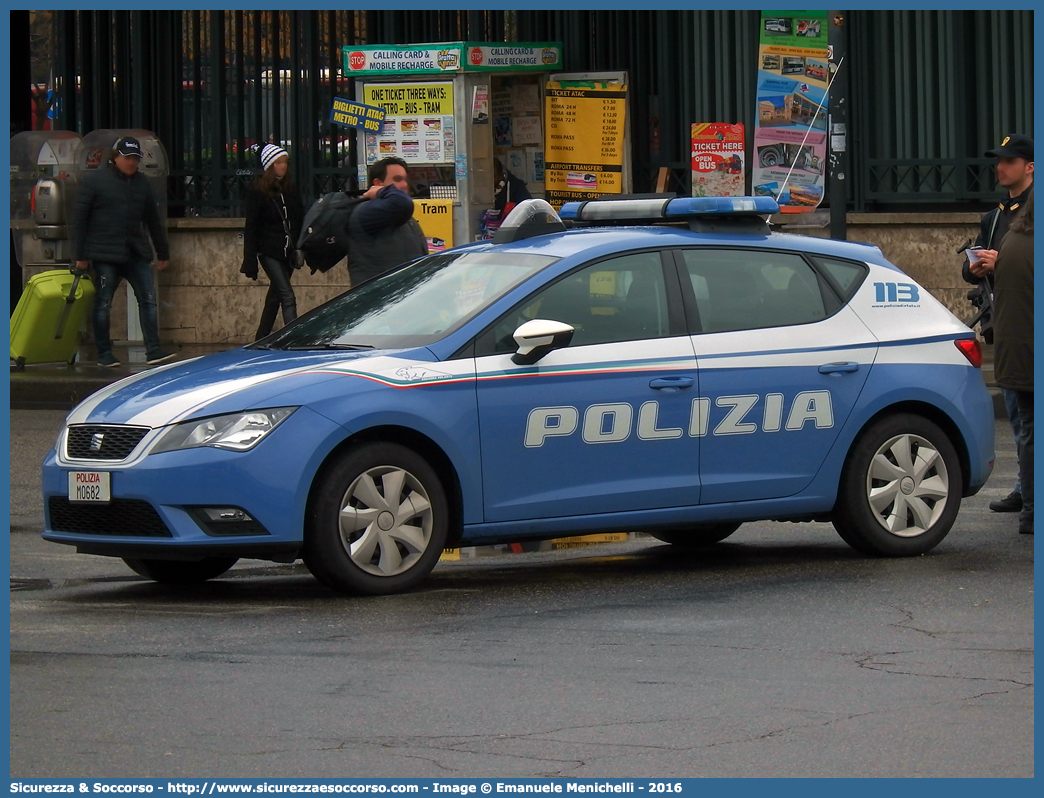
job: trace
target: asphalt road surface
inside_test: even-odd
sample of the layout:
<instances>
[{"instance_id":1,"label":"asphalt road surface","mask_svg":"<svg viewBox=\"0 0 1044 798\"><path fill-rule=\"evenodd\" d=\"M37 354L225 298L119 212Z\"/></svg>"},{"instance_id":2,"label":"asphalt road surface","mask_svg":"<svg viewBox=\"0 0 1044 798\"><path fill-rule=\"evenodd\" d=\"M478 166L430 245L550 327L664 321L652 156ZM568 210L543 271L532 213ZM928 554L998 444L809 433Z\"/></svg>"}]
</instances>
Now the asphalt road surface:
<instances>
[{"instance_id":1,"label":"asphalt road surface","mask_svg":"<svg viewBox=\"0 0 1044 798\"><path fill-rule=\"evenodd\" d=\"M1007 494L1016 465L1009 430L997 424L998 466L985 490L965 502L951 535L929 555L907 560L876 560L857 555L825 524L748 524L718 546L688 556L650 538L563 551L494 555L440 564L418 592L385 598L344 598L321 588L301 567L242 561L225 577L192 590L173 590L142 580L117 560L81 555L38 538L42 517L37 466L62 423L60 412L11 412L11 777L599 777L880 776L1021 777L1033 776L1033 538L1016 534L1017 518L988 512L987 502Z\"/></svg>"}]
</instances>

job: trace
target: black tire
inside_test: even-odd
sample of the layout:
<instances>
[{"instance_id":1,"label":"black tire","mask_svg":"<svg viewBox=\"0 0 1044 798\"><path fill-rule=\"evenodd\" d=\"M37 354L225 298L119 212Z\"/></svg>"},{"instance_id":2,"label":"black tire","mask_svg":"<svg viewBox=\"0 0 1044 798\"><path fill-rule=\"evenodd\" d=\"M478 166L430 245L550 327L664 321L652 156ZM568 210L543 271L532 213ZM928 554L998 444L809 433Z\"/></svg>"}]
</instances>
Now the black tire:
<instances>
[{"instance_id":1,"label":"black tire","mask_svg":"<svg viewBox=\"0 0 1044 798\"><path fill-rule=\"evenodd\" d=\"M159 583L173 585L187 585L198 584L214 578L228 571L239 559L229 556L215 556L196 561L161 560L124 558L124 562L137 574Z\"/></svg>"},{"instance_id":2,"label":"black tire","mask_svg":"<svg viewBox=\"0 0 1044 798\"><path fill-rule=\"evenodd\" d=\"M722 541L734 533L741 526L741 522L724 522L720 523L699 524L683 528L657 529L648 530L648 534L661 541L681 547L689 548L710 545Z\"/></svg>"},{"instance_id":3,"label":"black tire","mask_svg":"<svg viewBox=\"0 0 1044 798\"><path fill-rule=\"evenodd\" d=\"M898 414L876 422L861 435L850 452L842 473L833 520L834 527L848 544L862 553L891 557L920 555L934 548L949 532L959 511L962 493L962 474L955 448L946 434L934 423L918 415Z\"/></svg>"},{"instance_id":4,"label":"black tire","mask_svg":"<svg viewBox=\"0 0 1044 798\"><path fill-rule=\"evenodd\" d=\"M307 515L303 561L319 582L339 592L363 595L384 595L407 591L424 580L437 563L448 535L448 505L443 486L430 464L417 453L399 444L371 442L348 451L321 474L313 490Z\"/></svg>"}]
</instances>

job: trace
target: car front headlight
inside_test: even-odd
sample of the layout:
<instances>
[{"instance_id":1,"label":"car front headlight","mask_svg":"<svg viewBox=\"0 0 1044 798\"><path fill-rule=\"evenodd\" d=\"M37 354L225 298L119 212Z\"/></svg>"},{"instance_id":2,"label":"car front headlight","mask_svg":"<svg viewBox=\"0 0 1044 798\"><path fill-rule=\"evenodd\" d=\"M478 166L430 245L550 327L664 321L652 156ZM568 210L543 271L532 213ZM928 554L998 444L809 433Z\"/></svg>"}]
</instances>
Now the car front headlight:
<instances>
[{"instance_id":1,"label":"car front headlight","mask_svg":"<svg viewBox=\"0 0 1044 798\"><path fill-rule=\"evenodd\" d=\"M209 446L243 452L252 448L295 411L296 406L243 412L193 420L175 425L162 435L152 450L151 454L205 446Z\"/></svg>"}]
</instances>

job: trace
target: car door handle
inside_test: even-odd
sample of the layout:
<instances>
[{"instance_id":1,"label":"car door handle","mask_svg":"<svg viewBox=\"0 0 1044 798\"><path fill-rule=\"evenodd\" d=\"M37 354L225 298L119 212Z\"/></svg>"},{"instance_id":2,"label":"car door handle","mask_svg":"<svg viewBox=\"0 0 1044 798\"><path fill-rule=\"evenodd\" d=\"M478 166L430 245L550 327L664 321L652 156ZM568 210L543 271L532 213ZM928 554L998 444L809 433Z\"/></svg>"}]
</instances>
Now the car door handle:
<instances>
[{"instance_id":1,"label":"car door handle","mask_svg":"<svg viewBox=\"0 0 1044 798\"><path fill-rule=\"evenodd\" d=\"M854 362L835 362L822 365L818 369L821 374L836 375L844 373L853 373L859 369L859 364Z\"/></svg>"},{"instance_id":2,"label":"car door handle","mask_svg":"<svg viewBox=\"0 0 1044 798\"><path fill-rule=\"evenodd\" d=\"M693 378L677 376L679 377L666 377L653 379L650 383L651 388L670 393L676 392L684 388L688 388L693 386L694 382Z\"/></svg>"}]
</instances>

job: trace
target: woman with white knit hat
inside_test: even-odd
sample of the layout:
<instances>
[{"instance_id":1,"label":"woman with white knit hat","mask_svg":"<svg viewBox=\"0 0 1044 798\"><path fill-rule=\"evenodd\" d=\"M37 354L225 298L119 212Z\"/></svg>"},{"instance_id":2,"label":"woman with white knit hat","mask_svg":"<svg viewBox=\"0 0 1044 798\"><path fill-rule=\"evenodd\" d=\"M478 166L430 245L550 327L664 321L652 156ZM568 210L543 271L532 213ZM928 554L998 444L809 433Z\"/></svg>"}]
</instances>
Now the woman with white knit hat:
<instances>
[{"instance_id":1,"label":"woman with white knit hat","mask_svg":"<svg viewBox=\"0 0 1044 798\"><path fill-rule=\"evenodd\" d=\"M304 214L302 200L289 174L289 155L285 149L275 144L266 144L260 151L260 160L263 171L253 182L245 195L246 224L244 234L244 257L240 272L254 280L258 279L258 263L263 268L270 282L255 340L261 339L271 332L281 307L284 326L297 317L296 298L290 282L294 266L296 243L300 233Z\"/></svg>"}]
</instances>

